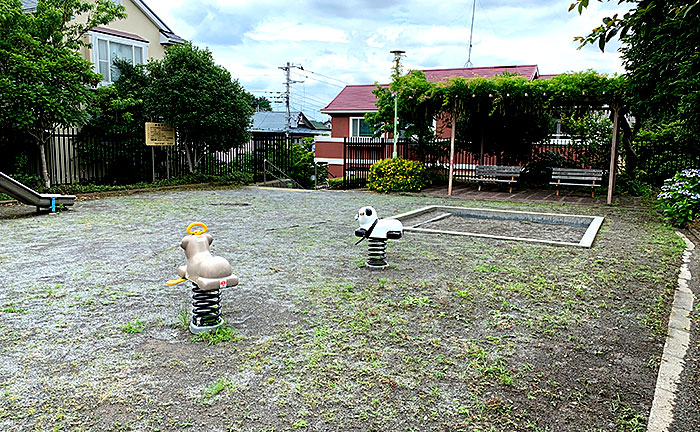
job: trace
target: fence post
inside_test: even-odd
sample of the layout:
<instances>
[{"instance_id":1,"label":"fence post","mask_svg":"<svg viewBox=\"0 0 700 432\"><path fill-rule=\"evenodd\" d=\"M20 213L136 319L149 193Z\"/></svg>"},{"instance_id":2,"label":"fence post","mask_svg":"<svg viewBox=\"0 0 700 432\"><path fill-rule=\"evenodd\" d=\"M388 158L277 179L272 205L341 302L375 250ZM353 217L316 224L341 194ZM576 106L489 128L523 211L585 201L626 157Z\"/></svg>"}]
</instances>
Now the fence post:
<instances>
[{"instance_id":1,"label":"fence post","mask_svg":"<svg viewBox=\"0 0 700 432\"><path fill-rule=\"evenodd\" d=\"M456 118L455 109L453 106L452 117L451 133L450 142L449 170L448 187L448 196L452 196L453 179L453 175L455 144L455 140Z\"/></svg>"},{"instance_id":2,"label":"fence post","mask_svg":"<svg viewBox=\"0 0 700 432\"><path fill-rule=\"evenodd\" d=\"M612 196L615 183L615 173L617 154L618 129L619 123L619 106L613 106L614 111L613 130L610 164L609 175L609 181L607 197L607 203L609 206L612 202Z\"/></svg>"}]
</instances>

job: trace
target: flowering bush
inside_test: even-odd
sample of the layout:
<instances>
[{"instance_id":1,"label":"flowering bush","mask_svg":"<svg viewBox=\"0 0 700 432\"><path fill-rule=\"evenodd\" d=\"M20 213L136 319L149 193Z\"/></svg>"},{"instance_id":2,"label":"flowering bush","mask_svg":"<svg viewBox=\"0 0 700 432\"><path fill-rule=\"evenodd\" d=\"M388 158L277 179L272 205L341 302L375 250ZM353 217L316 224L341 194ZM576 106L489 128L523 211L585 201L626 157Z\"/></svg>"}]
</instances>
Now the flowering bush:
<instances>
[{"instance_id":1,"label":"flowering bush","mask_svg":"<svg viewBox=\"0 0 700 432\"><path fill-rule=\"evenodd\" d=\"M673 177L665 181L662 187L662 191L658 196L659 203L665 220L677 227L682 227L693 221L694 218L700 215L700 169L686 169L677 174Z\"/></svg>"},{"instance_id":2,"label":"flowering bush","mask_svg":"<svg viewBox=\"0 0 700 432\"><path fill-rule=\"evenodd\" d=\"M421 162L396 158L398 159L383 159L373 164L370 168L368 183L369 189L380 192L415 191L419 191L430 183L425 167Z\"/></svg>"}]
</instances>

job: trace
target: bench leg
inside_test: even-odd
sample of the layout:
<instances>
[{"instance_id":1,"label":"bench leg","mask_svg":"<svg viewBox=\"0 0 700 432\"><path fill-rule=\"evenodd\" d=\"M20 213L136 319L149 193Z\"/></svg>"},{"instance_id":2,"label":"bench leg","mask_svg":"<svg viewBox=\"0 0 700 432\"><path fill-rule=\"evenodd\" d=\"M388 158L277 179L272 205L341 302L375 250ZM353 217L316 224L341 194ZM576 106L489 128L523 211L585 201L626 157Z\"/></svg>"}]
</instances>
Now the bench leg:
<instances>
[{"instance_id":1,"label":"bench leg","mask_svg":"<svg viewBox=\"0 0 700 432\"><path fill-rule=\"evenodd\" d=\"M510 183L509 186L509 193L513 194L512 193L512 188L513 190L512 183ZM511 181L514 181L514 177L511 177Z\"/></svg>"},{"instance_id":2,"label":"bench leg","mask_svg":"<svg viewBox=\"0 0 700 432\"><path fill-rule=\"evenodd\" d=\"M592 192L591 197L594 198L595 185L596 184L594 179L592 183L594 186L592 186Z\"/></svg>"}]
</instances>

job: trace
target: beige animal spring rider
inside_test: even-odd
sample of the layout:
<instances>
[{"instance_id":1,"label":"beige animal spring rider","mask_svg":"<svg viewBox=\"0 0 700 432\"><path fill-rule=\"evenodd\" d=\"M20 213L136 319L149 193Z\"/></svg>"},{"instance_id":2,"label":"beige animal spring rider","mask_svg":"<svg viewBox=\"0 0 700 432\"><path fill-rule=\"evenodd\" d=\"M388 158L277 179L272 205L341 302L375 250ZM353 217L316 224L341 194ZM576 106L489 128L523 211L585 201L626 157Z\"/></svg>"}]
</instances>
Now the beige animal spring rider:
<instances>
[{"instance_id":1,"label":"beige animal spring rider","mask_svg":"<svg viewBox=\"0 0 700 432\"><path fill-rule=\"evenodd\" d=\"M209 246L214 239L210 234L206 234L207 228L205 224L198 222L193 222L186 229L188 236L184 237L180 245L184 249L188 264L178 267L177 273L180 278L168 281L167 285L175 285L188 280L192 282L192 318L189 325L190 330L194 335L216 329L224 323L221 317L220 292L222 288L237 286L238 282L237 276L232 273L232 269L228 261L224 257L214 256L210 253Z\"/></svg>"}]
</instances>

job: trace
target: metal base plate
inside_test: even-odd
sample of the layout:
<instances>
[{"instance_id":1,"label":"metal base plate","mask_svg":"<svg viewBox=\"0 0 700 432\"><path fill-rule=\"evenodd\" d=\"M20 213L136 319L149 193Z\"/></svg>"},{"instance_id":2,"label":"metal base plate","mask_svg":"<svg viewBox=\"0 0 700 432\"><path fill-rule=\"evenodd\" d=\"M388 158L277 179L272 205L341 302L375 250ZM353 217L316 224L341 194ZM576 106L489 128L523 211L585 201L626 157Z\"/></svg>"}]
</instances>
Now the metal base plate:
<instances>
[{"instance_id":1,"label":"metal base plate","mask_svg":"<svg viewBox=\"0 0 700 432\"><path fill-rule=\"evenodd\" d=\"M218 329L223 323L223 320L220 319L218 323L216 325L210 326L198 326L196 325L192 322L190 322L189 327L190 332L193 334L198 334L207 332Z\"/></svg>"}]
</instances>

